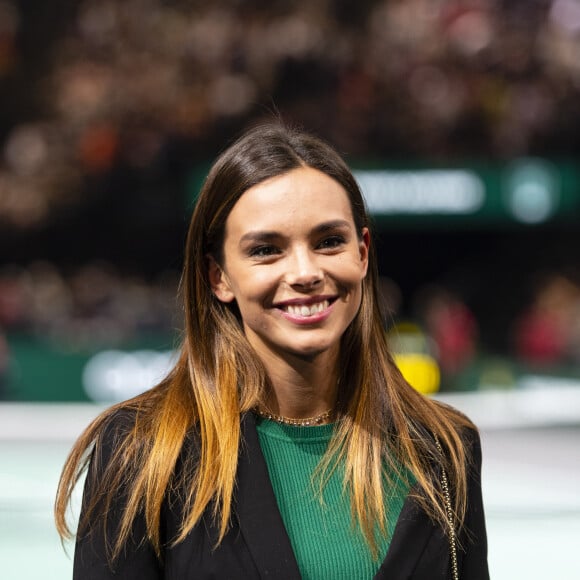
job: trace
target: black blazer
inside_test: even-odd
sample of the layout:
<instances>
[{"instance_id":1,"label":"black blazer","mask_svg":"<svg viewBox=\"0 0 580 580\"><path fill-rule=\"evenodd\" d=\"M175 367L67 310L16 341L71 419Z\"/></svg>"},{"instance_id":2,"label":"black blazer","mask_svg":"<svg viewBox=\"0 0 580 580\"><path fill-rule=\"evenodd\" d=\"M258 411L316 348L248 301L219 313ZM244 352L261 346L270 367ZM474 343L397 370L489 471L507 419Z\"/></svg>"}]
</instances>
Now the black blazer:
<instances>
[{"instance_id":1,"label":"black blazer","mask_svg":"<svg viewBox=\"0 0 580 580\"><path fill-rule=\"evenodd\" d=\"M299 580L300 572L280 514L259 443L253 414L249 413L242 420L243 443L238 468L236 493L231 527L220 545L215 549L217 530L210 514L205 515L182 543L164 549L163 562L159 562L145 535L144 519L140 517L135 521L132 538L111 571L107 561L102 528L77 538L74 561L74 580L105 580L116 578L131 580L246 579ZM439 526L435 525L412 499L408 498L399 517L388 552L375 576L375 580L431 580L451 578L448 539ZM461 580L488 580L487 546L480 477L481 453L478 435L470 434L475 463L469 477L469 503L466 526L459 539L462 549L457 553ZM162 538L167 542L177 534L180 509L179 502L168 502L162 514ZM108 430L97 452L101 454L104 466L113 446L114 428ZM109 519L108 528L112 538L122 506L117 506ZM89 468L84 497L91 493L91 478L95 475Z\"/></svg>"}]
</instances>

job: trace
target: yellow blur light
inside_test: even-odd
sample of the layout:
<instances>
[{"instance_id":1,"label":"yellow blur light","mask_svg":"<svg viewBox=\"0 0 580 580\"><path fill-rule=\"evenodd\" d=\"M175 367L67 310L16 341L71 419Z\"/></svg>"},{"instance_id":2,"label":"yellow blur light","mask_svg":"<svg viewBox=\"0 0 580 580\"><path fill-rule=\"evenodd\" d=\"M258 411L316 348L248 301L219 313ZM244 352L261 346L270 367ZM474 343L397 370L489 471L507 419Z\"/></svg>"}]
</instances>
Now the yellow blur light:
<instances>
[{"instance_id":1,"label":"yellow blur light","mask_svg":"<svg viewBox=\"0 0 580 580\"><path fill-rule=\"evenodd\" d=\"M408 322L401 322L388 332L389 339L393 350L395 363L408 383L419 392L426 395L437 392L440 388L441 378L439 366L436 360L430 353L429 339L418 325Z\"/></svg>"},{"instance_id":2,"label":"yellow blur light","mask_svg":"<svg viewBox=\"0 0 580 580\"><path fill-rule=\"evenodd\" d=\"M438 391L440 386L440 373L438 365L434 358L429 355L414 353L407 353L403 354L395 354L394 359L399 369L404 377L411 386L420 392L425 395L434 393Z\"/></svg>"}]
</instances>

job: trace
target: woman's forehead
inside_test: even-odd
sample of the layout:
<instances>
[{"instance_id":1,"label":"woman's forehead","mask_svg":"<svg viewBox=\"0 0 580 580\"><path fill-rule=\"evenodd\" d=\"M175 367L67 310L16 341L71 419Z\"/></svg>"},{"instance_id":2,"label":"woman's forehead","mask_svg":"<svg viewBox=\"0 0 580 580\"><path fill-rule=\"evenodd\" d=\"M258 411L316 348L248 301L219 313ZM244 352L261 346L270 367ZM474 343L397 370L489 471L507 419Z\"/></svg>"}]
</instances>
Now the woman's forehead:
<instances>
[{"instance_id":1,"label":"woman's forehead","mask_svg":"<svg viewBox=\"0 0 580 580\"><path fill-rule=\"evenodd\" d=\"M287 225L299 223L314 223L322 220L327 221L340 220L353 222L351 205L347 192L337 181L316 169L308 168L298 168L282 175L271 178L252 187L243 194L234 205L227 219L226 228L230 230L232 226L247 228L251 226L260 229L270 229L276 225Z\"/></svg>"}]
</instances>

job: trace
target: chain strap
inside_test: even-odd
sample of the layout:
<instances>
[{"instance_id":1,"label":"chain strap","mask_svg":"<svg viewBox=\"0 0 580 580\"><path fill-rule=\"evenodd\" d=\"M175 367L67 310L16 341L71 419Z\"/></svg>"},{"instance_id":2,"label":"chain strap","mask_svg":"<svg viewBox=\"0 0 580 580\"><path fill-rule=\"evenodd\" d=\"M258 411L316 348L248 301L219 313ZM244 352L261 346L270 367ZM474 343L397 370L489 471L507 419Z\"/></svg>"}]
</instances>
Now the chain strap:
<instances>
[{"instance_id":1,"label":"chain strap","mask_svg":"<svg viewBox=\"0 0 580 580\"><path fill-rule=\"evenodd\" d=\"M447 475L445 469L442 467L441 478L441 484L445 502L445 506L449 527L449 537L451 564L452 580L459 580L458 562L457 553L457 541L450 493ZM435 442L439 451L443 456L443 450L441 445L437 436L435 435Z\"/></svg>"}]
</instances>

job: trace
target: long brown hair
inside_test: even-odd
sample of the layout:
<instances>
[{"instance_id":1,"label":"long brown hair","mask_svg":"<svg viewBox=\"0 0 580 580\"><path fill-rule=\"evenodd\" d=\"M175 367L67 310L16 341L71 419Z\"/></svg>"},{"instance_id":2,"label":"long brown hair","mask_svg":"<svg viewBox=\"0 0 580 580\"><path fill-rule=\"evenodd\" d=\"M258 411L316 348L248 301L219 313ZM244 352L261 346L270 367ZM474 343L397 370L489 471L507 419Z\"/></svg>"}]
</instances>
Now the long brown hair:
<instances>
[{"instance_id":1,"label":"long brown hair","mask_svg":"<svg viewBox=\"0 0 580 580\"><path fill-rule=\"evenodd\" d=\"M102 441L102 434L119 410L126 409L135 415L129 427L117 435L116 445L84 505L79 531L84 532L97 515L104 518L119 488L125 490L126 504L116 537L110 539L114 559L130 535L133 519L142 511L145 515L148 537L160 557L162 549L159 530L161 507L169 489L179 488L185 500L180 533L174 542L181 541L209 508L219 524L220 542L229 528L239 449L241 415L259 405L269 381L266 372L244 335L237 307L219 301L213 294L208 277L208 254L221 264L226 219L237 200L254 185L302 166L316 168L336 180L348 194L357 231L370 226L361 191L344 160L327 144L306 133L275 123L252 128L216 160L201 189L188 231L182 281L186 327L178 361L169 376L157 386L135 398L111 407L90 424L71 450L61 476L55 506L57 528L62 537L72 536L64 515L76 483ZM375 250L370 244L368 273L363 284L360 310L342 338L339 404L336 427L329 449L319 467L322 483L337 461L345 461L345 483L350 491L353 512L376 557L376 533L385 533L385 465L403 466L418 482L417 499L432 518L447 528L447 515L436 466L445 468L452 491L456 521L461 524L466 510L466 450L460 433L473 425L460 414L419 394L403 379L389 352L379 307ZM175 467L186 437L193 430L199 447L194 463L186 457L179 481L175 482ZM445 451L442 455L436 444L437 438Z\"/></svg>"}]
</instances>

